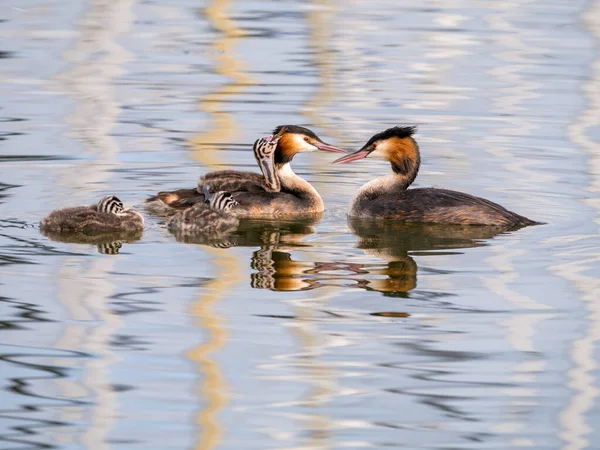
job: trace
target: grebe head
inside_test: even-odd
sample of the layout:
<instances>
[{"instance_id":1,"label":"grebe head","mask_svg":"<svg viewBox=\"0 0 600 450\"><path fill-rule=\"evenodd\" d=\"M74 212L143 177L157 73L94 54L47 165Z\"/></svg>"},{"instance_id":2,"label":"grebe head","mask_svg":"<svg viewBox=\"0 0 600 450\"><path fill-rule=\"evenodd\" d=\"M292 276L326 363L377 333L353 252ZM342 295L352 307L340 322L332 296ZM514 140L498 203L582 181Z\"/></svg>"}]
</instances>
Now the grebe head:
<instances>
[{"instance_id":1,"label":"grebe head","mask_svg":"<svg viewBox=\"0 0 600 450\"><path fill-rule=\"evenodd\" d=\"M220 191L213 194L210 199L210 206L214 209L225 212L240 204L233 198L230 192Z\"/></svg>"},{"instance_id":2,"label":"grebe head","mask_svg":"<svg viewBox=\"0 0 600 450\"><path fill-rule=\"evenodd\" d=\"M279 142L281 138L286 131L286 127L280 127L279 131L275 134L261 138L255 141L253 148L255 158L262 172L265 179L265 186L268 191L279 192L281 187L274 165L276 160L274 156Z\"/></svg>"},{"instance_id":3,"label":"grebe head","mask_svg":"<svg viewBox=\"0 0 600 450\"><path fill-rule=\"evenodd\" d=\"M400 161L404 159L415 161L419 161L418 147L415 141L412 137L416 131L416 127L412 126L406 127L393 127L372 136L360 150L337 159L332 163L346 163L365 158L369 156L378 157L391 162Z\"/></svg>"},{"instance_id":4,"label":"grebe head","mask_svg":"<svg viewBox=\"0 0 600 450\"><path fill-rule=\"evenodd\" d=\"M255 156L258 161L266 160L270 158L275 151L277 147L279 142L286 131L286 127L278 127L279 130L274 134L257 139L254 144L253 149Z\"/></svg>"},{"instance_id":5,"label":"grebe head","mask_svg":"<svg viewBox=\"0 0 600 450\"><path fill-rule=\"evenodd\" d=\"M346 153L344 150L324 142L312 131L303 127L295 125L280 125L273 130L273 134L276 136L280 135L278 141L277 147L278 151L275 154L275 163L282 164L291 161L294 155L301 152L311 152L317 150L340 153Z\"/></svg>"},{"instance_id":6,"label":"grebe head","mask_svg":"<svg viewBox=\"0 0 600 450\"><path fill-rule=\"evenodd\" d=\"M110 214L118 214L123 212L124 208L123 203L115 196L111 195L107 195L100 200L97 206L98 213L99 212Z\"/></svg>"}]
</instances>

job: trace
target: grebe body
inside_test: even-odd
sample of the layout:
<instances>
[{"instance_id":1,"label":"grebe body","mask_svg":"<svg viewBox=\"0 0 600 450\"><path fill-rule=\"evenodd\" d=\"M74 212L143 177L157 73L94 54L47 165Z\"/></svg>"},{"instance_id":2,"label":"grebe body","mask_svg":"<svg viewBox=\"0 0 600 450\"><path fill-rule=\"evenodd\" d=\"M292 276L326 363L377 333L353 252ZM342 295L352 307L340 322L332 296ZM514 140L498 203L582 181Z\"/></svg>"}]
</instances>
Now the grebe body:
<instances>
[{"instance_id":1,"label":"grebe body","mask_svg":"<svg viewBox=\"0 0 600 450\"><path fill-rule=\"evenodd\" d=\"M144 219L140 213L132 209L124 209L123 204L117 197L109 195L102 198L97 204L86 206L74 207L55 210L46 217L41 220L40 224L42 231L56 232L67 231L96 233L97 232L130 231L138 231L143 230L144 224Z\"/></svg>"},{"instance_id":2,"label":"grebe body","mask_svg":"<svg viewBox=\"0 0 600 450\"><path fill-rule=\"evenodd\" d=\"M418 145L413 136L416 127L394 127L375 135L358 151L340 158L333 163L346 163L372 156L379 157L390 162L393 170L392 174L375 179L361 187L351 203L348 212L349 216L355 218L371 218L396 220L408 223L426 223L500 226L510 228L540 224L488 200L457 191L434 188L425 188L407 189L416 177L420 166L420 154Z\"/></svg>"},{"instance_id":3,"label":"grebe body","mask_svg":"<svg viewBox=\"0 0 600 450\"><path fill-rule=\"evenodd\" d=\"M188 208L195 204L205 202L203 188L208 187L211 192L224 191L230 192L233 197L239 204L231 212L240 218L267 219L305 217L322 213L324 209L322 198L312 185L294 173L290 165L293 158L297 153L308 152L317 150L344 153L341 149L325 143L313 132L303 127L293 125L277 126L274 135L258 139L253 146L254 154L262 174L229 170L217 171L204 175L199 179L197 188L158 193L147 201L147 209L155 214L171 215L182 209Z\"/></svg>"},{"instance_id":4,"label":"grebe body","mask_svg":"<svg viewBox=\"0 0 600 450\"><path fill-rule=\"evenodd\" d=\"M226 233L236 228L239 222L238 218L229 211L233 208L239 205L229 192L221 191L211 195L205 194L209 199L209 203L197 203L193 207L178 212L172 217L168 223L168 229L174 232L193 233Z\"/></svg>"}]
</instances>

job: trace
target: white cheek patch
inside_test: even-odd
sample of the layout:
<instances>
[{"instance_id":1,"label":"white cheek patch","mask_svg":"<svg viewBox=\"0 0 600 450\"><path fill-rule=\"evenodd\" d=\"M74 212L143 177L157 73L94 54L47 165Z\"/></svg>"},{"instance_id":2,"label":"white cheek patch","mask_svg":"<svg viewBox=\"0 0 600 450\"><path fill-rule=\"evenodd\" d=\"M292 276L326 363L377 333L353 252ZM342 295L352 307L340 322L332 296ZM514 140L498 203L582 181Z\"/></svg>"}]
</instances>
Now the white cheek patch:
<instances>
[{"instance_id":1,"label":"white cheek patch","mask_svg":"<svg viewBox=\"0 0 600 450\"><path fill-rule=\"evenodd\" d=\"M371 152L369 156L372 157L382 159L387 159L388 157L388 153L385 149L384 146L377 146L375 150Z\"/></svg>"},{"instance_id":2,"label":"white cheek patch","mask_svg":"<svg viewBox=\"0 0 600 450\"><path fill-rule=\"evenodd\" d=\"M295 148L296 148L298 152L308 152L317 150L317 148L311 144L305 141L303 137L298 135L293 135L293 144Z\"/></svg>"}]
</instances>

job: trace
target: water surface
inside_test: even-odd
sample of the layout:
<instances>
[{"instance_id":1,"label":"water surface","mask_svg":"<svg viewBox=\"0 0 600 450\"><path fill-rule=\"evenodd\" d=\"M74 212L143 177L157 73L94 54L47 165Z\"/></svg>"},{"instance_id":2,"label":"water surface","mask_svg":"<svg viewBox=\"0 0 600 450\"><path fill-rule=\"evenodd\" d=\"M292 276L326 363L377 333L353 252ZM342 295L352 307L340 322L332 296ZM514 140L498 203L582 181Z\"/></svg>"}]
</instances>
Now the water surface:
<instances>
[{"instance_id":1,"label":"water surface","mask_svg":"<svg viewBox=\"0 0 600 450\"><path fill-rule=\"evenodd\" d=\"M600 204L598 53L600 7L598 1L406 2L284 2L80 0L66 4L46 0L10 1L2 8L0 60L0 284L0 448L115 449L284 449L367 448L478 449L592 449L600 447L598 384ZM363 183L390 170L380 161L365 160L349 165L330 165L334 154L302 154L294 159L294 169L320 190L327 208L322 219L312 222L248 222L222 242L178 241L159 218L148 216L143 236L79 243L55 241L39 233L39 219L57 207L92 203L110 192L141 211L144 198L158 190L193 186L200 174L226 167L255 171L250 144L280 124L306 125L327 141L353 151L374 133L397 124L418 125L423 164L415 186L438 186L483 196L547 225L505 233L495 229L348 223L345 213L350 198Z\"/></svg>"}]
</instances>

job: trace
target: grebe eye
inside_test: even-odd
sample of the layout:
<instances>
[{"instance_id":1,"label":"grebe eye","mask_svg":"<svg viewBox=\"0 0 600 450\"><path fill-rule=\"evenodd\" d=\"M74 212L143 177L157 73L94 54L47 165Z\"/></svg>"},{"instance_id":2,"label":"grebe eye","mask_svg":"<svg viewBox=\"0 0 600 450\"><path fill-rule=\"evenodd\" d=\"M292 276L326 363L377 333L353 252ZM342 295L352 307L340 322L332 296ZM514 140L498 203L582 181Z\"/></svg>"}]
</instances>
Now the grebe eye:
<instances>
[{"instance_id":1,"label":"grebe eye","mask_svg":"<svg viewBox=\"0 0 600 450\"><path fill-rule=\"evenodd\" d=\"M309 138L308 137L304 137L304 141L308 143L309 142Z\"/></svg>"}]
</instances>

